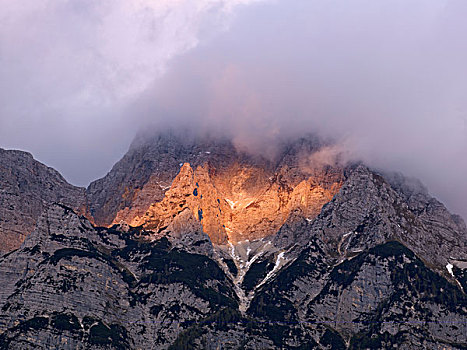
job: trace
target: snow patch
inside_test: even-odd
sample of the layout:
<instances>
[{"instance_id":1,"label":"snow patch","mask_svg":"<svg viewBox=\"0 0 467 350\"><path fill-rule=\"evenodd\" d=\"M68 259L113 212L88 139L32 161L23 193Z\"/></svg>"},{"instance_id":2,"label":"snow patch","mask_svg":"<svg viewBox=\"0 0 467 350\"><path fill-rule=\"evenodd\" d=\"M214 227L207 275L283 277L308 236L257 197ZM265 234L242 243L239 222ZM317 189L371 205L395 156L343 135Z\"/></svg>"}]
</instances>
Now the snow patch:
<instances>
[{"instance_id":1,"label":"snow patch","mask_svg":"<svg viewBox=\"0 0 467 350\"><path fill-rule=\"evenodd\" d=\"M284 252L282 252L278 254L275 265L272 271L278 270L276 269L279 267L281 260L285 259L284 258Z\"/></svg>"},{"instance_id":2,"label":"snow patch","mask_svg":"<svg viewBox=\"0 0 467 350\"><path fill-rule=\"evenodd\" d=\"M230 205L231 209L235 209L234 208L237 202L235 202L231 200L226 198L225 200L226 200L229 205Z\"/></svg>"},{"instance_id":3,"label":"snow patch","mask_svg":"<svg viewBox=\"0 0 467 350\"><path fill-rule=\"evenodd\" d=\"M262 285L269 282L275 276L285 263L289 260L284 256L286 252L278 252L271 241L263 238L259 240L250 241L246 239L233 244L230 242L222 249L231 257L238 269L237 274L231 276L235 292L239 299L239 308L240 312L245 313L249 306L251 301L254 297L257 289ZM245 276L253 264L264 256L269 254L273 254L277 254L275 260L275 264L271 270L260 283L255 286L251 291L247 292L243 288L243 281ZM227 269L228 268L223 259L220 260ZM226 231L231 230L226 227Z\"/></svg>"},{"instance_id":4,"label":"snow patch","mask_svg":"<svg viewBox=\"0 0 467 350\"><path fill-rule=\"evenodd\" d=\"M254 201L253 199L252 201L248 202L245 206L245 208L252 204Z\"/></svg>"},{"instance_id":5,"label":"snow patch","mask_svg":"<svg viewBox=\"0 0 467 350\"><path fill-rule=\"evenodd\" d=\"M285 260L284 257L285 252L280 252L282 253L279 253L276 259L275 265L272 270L268 273L261 283L256 287L256 289L267 282L276 272L279 268L281 264L282 260Z\"/></svg>"},{"instance_id":6,"label":"snow patch","mask_svg":"<svg viewBox=\"0 0 467 350\"><path fill-rule=\"evenodd\" d=\"M338 244L338 248L337 246L338 252L340 254L342 254L342 250L341 249L344 242L346 238L347 237L353 233L351 230L350 232L343 234ZM348 248L351 242L352 238L351 236L350 238L345 247L344 248L344 252Z\"/></svg>"},{"instance_id":7,"label":"snow patch","mask_svg":"<svg viewBox=\"0 0 467 350\"><path fill-rule=\"evenodd\" d=\"M449 262L446 266L446 268L453 278L454 276L455 278L453 271L453 265L450 263Z\"/></svg>"},{"instance_id":8,"label":"snow patch","mask_svg":"<svg viewBox=\"0 0 467 350\"><path fill-rule=\"evenodd\" d=\"M235 247L230 241L229 244L229 252L231 256L234 260L241 261L241 257L237 255L236 255L235 251Z\"/></svg>"},{"instance_id":9,"label":"snow patch","mask_svg":"<svg viewBox=\"0 0 467 350\"><path fill-rule=\"evenodd\" d=\"M156 182L159 186L161 190L165 191L169 189L170 189L171 185L167 185L159 182Z\"/></svg>"}]
</instances>

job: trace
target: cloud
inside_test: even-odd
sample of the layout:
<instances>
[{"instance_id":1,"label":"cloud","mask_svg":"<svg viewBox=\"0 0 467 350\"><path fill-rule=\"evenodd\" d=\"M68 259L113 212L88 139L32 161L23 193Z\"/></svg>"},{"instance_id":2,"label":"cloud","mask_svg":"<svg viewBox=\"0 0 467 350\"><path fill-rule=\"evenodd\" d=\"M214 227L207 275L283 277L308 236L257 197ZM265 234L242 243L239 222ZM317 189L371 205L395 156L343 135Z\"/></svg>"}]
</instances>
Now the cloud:
<instances>
[{"instance_id":1,"label":"cloud","mask_svg":"<svg viewBox=\"0 0 467 350\"><path fill-rule=\"evenodd\" d=\"M421 179L433 193L455 211L467 217L467 125L467 79L466 2L462 0L350 0L293 0L235 1L231 0L111 1L3 0L0 18L0 136L3 145L29 148L65 173L73 182L82 184L102 174L125 150L137 130L150 124L157 128L180 127L232 137L240 148L269 154L280 141L312 132L342 140L347 150L375 167L403 172Z\"/></svg>"},{"instance_id":2,"label":"cloud","mask_svg":"<svg viewBox=\"0 0 467 350\"><path fill-rule=\"evenodd\" d=\"M348 150L374 167L398 171L420 178L436 196L446 203L450 209L467 216L467 186L464 179L467 172L467 70L464 63L467 59L467 42L463 39L467 24L463 19L467 12L465 1L416 0L410 1L384 1L354 0L350 1L281 1L245 10L228 32L173 61L166 75L138 102L153 113L141 113L140 117L161 127L183 125L202 132L207 131L229 135L242 147L266 154L282 140L312 132L342 140Z\"/></svg>"},{"instance_id":3,"label":"cloud","mask_svg":"<svg viewBox=\"0 0 467 350\"><path fill-rule=\"evenodd\" d=\"M302 156L301 161L300 167L303 169L301 170L311 174L322 171L322 169L328 166L334 167L339 166L344 166L348 165L352 161L358 161L358 159L352 159L353 155L349 153L348 149L345 147L344 143L335 144L324 146L320 149L310 154L306 154Z\"/></svg>"},{"instance_id":4,"label":"cloud","mask_svg":"<svg viewBox=\"0 0 467 350\"><path fill-rule=\"evenodd\" d=\"M171 59L196 47L201 40L208 40L228 28L236 9L261 0L99 0L62 1L56 0L3 0L0 21L0 135L3 147L14 147L30 149L49 164L58 166L73 182L83 184L103 173L124 151L138 126L133 123L131 115L122 114L126 107L164 73ZM91 161L88 167L83 167L86 158Z\"/></svg>"}]
</instances>

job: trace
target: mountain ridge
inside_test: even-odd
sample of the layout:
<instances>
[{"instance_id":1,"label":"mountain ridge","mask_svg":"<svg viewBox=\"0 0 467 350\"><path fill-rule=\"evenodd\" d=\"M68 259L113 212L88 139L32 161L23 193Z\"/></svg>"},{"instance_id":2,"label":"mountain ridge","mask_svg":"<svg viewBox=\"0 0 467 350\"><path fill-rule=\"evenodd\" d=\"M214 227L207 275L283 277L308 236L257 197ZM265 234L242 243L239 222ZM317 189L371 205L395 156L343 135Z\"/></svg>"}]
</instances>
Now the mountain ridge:
<instances>
[{"instance_id":1,"label":"mountain ridge","mask_svg":"<svg viewBox=\"0 0 467 350\"><path fill-rule=\"evenodd\" d=\"M336 157L323 161L313 156L329 145L313 140L302 139L288 146L275 161L251 157L235 150L231 143L205 143L195 145L189 140L183 144L171 137L157 137L154 145L140 142L103 178L88 188L87 211L59 202L48 203L34 230L19 248L0 257L0 283L6 287L0 292L0 348L46 348L60 344L64 348L152 348L293 349L300 348L373 349L397 347L414 349L467 348L467 230L464 222L450 213L420 185L402 176L380 173L360 163L342 165ZM214 221L243 231L236 236L220 239L211 230ZM170 186L160 180L171 177ZM255 229L248 234L248 223Z\"/></svg>"},{"instance_id":2,"label":"mountain ridge","mask_svg":"<svg viewBox=\"0 0 467 350\"><path fill-rule=\"evenodd\" d=\"M59 200L81 213L86 214L87 203L84 189L69 184L58 171L35 160L30 153L17 150L5 150L0 148L0 246L0 253L18 248L27 235L33 231L38 218L48 205Z\"/></svg>"},{"instance_id":3,"label":"mountain ridge","mask_svg":"<svg viewBox=\"0 0 467 350\"><path fill-rule=\"evenodd\" d=\"M432 237L440 229L444 230L441 236L453 243L442 248L445 259L449 251L462 253L466 246L460 247L451 232L467 232L466 226L462 219L449 213L444 206L431 196L418 180L408 179L399 174L378 173L358 164L344 166L339 164L338 154L310 171L310 163L304 164L313 155L329 145L313 137L303 138L283 146L281 154L275 161L238 152L230 141L223 139L192 139L168 132L145 139L135 140L128 154L103 178L91 183L83 196L83 189L68 184L58 172L33 160L32 155L18 151L2 151L1 155L14 154L23 159L27 159L27 165L51 172L69 192L39 205L34 214L38 217L45 206L53 202L61 202L87 217L94 224L108 226L115 224L143 225L146 230L155 232L156 236L164 233L175 217L187 209L191 210L193 218L200 222L203 230L207 232L214 244L226 244L275 236L293 215L304 218L309 222L326 211L326 207L347 204L336 204L335 195L339 198L353 186L362 189L359 199L367 198L367 208L353 202L346 210L356 216L355 208L360 208L359 220L376 220L368 216L369 205L381 209L403 222L394 224L387 222L392 233L399 232L396 236L402 236L401 223L406 233L406 238L412 239L412 248L416 250L432 246L434 242L427 242L425 235L415 230L416 237L407 236L407 229L414 230L413 220L417 219L418 224L430 228ZM98 205L105 211L113 207L111 216L103 222L95 212ZM325 227L320 227L324 240L342 240ZM370 201L382 195L397 201L391 205ZM349 184L349 173L362 175L361 184ZM350 233L355 217L335 225L341 229L347 225ZM36 182L29 180L37 187L46 181L41 172ZM380 193L375 197L372 189L376 192L375 181L385 193ZM440 259L428 258L427 262L440 266ZM131 169L140 169L145 174L138 182L133 179L142 175ZM3 183L7 182L7 169L2 167ZM103 195L109 195L108 206L99 199ZM438 214L437 227L428 221ZM280 238L285 243L283 234L275 237L275 245ZM24 166L19 166L19 173L27 171ZM32 231L34 222L32 218L28 230ZM232 228L241 233L232 236ZM452 259L465 259L459 254ZM121 181L122 176L129 176L128 180ZM424 242L422 246L416 247L416 242ZM4 202L8 200L3 189ZM261 221L267 225L261 230ZM254 236L246 234L251 229ZM192 162L178 163L185 159ZM347 236L355 242L352 234ZM373 180L364 179L371 175Z\"/></svg>"}]
</instances>

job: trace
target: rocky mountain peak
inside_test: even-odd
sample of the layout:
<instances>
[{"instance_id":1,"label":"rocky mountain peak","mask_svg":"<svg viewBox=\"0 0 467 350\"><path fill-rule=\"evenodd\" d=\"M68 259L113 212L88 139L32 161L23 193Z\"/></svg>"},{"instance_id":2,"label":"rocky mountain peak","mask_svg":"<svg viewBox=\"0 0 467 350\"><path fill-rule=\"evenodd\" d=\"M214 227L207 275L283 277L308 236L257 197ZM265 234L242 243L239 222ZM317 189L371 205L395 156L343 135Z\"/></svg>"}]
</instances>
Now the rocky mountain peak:
<instances>
[{"instance_id":1,"label":"rocky mountain peak","mask_svg":"<svg viewBox=\"0 0 467 350\"><path fill-rule=\"evenodd\" d=\"M255 240L275 234L293 211L300 208L305 216L310 220L317 216L323 206L338 192L343 180L343 168L335 164L313 164L311 156L323 147L313 138L300 140L283 146L279 156L273 160L239 151L229 140L198 139L183 140L172 134L132 144L129 152L112 170L105 178L92 184L88 190L92 205L91 211L97 223L108 225L123 222L157 232L164 230L177 215L187 209L198 219L214 244L236 243L245 240ZM122 168L135 170L123 174ZM116 195L107 197L109 191Z\"/></svg>"},{"instance_id":2,"label":"rocky mountain peak","mask_svg":"<svg viewBox=\"0 0 467 350\"><path fill-rule=\"evenodd\" d=\"M107 176L93 183L86 191L67 184L59 174L20 152L0 152L2 189L1 198L3 225L15 214L19 224L31 222L24 230L25 241L19 248L0 257L0 343L0 348L78 348L237 349L286 349L306 346L319 349L382 349L389 348L428 349L464 349L467 344L467 228L459 217L452 215L417 182L398 175L377 172L362 164L340 165L338 150L313 138L303 138L284 145L275 159L240 152L229 140L184 138L171 133L137 141ZM12 203L16 206L10 212L4 208Z\"/></svg>"}]
</instances>

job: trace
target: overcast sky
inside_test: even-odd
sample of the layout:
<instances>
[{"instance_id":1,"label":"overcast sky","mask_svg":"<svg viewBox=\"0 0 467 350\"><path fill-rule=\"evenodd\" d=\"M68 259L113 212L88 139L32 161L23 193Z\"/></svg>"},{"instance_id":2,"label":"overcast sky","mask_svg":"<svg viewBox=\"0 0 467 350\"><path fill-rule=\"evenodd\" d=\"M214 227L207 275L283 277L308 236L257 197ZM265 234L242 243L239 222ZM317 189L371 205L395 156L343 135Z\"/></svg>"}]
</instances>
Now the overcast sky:
<instances>
[{"instance_id":1,"label":"overcast sky","mask_svg":"<svg viewBox=\"0 0 467 350\"><path fill-rule=\"evenodd\" d=\"M420 178L450 209L467 218L467 0L207 0L0 0L0 147L28 150L39 160L59 170L73 184L84 185L105 174L126 150L138 129L150 124L158 128L188 126L197 130L228 134L240 145L251 150L268 151L279 140L312 131L343 140L353 154L374 166L397 171Z\"/></svg>"}]
</instances>

